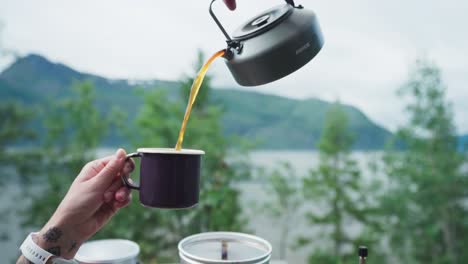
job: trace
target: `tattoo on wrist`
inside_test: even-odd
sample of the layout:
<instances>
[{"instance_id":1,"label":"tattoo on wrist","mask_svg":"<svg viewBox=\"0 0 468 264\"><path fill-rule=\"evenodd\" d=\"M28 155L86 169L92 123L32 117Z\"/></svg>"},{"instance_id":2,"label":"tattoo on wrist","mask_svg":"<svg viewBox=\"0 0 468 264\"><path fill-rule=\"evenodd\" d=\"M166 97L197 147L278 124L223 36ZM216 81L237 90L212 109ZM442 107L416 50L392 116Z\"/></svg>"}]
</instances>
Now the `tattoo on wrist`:
<instances>
[{"instance_id":1,"label":"tattoo on wrist","mask_svg":"<svg viewBox=\"0 0 468 264\"><path fill-rule=\"evenodd\" d=\"M42 238L47 242L50 243L56 243L60 238L61 237L63 232L58 228L56 227L52 227L44 234Z\"/></svg>"},{"instance_id":2,"label":"tattoo on wrist","mask_svg":"<svg viewBox=\"0 0 468 264\"><path fill-rule=\"evenodd\" d=\"M60 246L55 246L57 247L52 247L47 249L48 252L56 256L61 256L61 250Z\"/></svg>"}]
</instances>

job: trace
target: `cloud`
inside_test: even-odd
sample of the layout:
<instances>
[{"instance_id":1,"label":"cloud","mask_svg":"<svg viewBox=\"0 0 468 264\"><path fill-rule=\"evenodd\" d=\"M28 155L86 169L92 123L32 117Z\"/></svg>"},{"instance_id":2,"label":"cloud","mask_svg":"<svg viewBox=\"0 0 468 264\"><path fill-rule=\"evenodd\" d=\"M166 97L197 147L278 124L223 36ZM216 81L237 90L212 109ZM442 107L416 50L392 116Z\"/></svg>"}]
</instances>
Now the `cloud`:
<instances>
[{"instance_id":1,"label":"cloud","mask_svg":"<svg viewBox=\"0 0 468 264\"><path fill-rule=\"evenodd\" d=\"M468 8L468 2L461 0L433 1L413 0L376 1L370 0L340 1L336 0L320 1L304 0L299 2L317 13L326 38L326 45L321 53L308 65L294 74L272 84L254 88L243 88L236 85L222 61L217 61L211 71L216 74L216 85L256 90L296 98L316 97L329 100L339 99L343 102L357 106L374 120L393 130L403 123L402 102L395 95L395 90L405 81L410 64L419 56L426 55L441 65L448 88L448 97L453 103L459 132L468 132L468 108L465 104L468 93L464 86L468 83L468 35L464 34L468 20L465 12ZM57 61L65 63L79 70L98 74L113 78L148 79L156 78L175 79L190 71L196 49L200 48L209 53L225 47L224 37L209 16L207 10L209 1L102 0L98 1L89 0L71 1L49 0L36 1L32 0L0 0L0 18L6 22L5 45L22 53L37 52ZM224 8L221 3L216 3L215 10L230 32L243 21L276 3L270 0L239 1L239 10L233 13Z\"/></svg>"}]
</instances>

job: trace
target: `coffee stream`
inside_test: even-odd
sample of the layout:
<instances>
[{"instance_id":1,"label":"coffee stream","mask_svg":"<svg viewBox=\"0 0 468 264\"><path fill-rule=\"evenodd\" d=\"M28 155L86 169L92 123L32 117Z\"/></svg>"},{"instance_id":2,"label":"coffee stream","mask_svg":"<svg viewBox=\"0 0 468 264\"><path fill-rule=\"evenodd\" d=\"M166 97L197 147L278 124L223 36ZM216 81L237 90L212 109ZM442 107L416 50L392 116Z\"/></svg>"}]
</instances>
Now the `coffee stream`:
<instances>
[{"instance_id":1,"label":"coffee stream","mask_svg":"<svg viewBox=\"0 0 468 264\"><path fill-rule=\"evenodd\" d=\"M179 151L182 149L182 145L184 137L185 130L189 119L192 108L202 83L207 72L209 67L215 59L224 55L226 50L222 50L217 52L211 57L209 59L203 66L196 77L192 85L190 95L186 109L182 125L179 134L177 142L175 149Z\"/></svg>"}]
</instances>

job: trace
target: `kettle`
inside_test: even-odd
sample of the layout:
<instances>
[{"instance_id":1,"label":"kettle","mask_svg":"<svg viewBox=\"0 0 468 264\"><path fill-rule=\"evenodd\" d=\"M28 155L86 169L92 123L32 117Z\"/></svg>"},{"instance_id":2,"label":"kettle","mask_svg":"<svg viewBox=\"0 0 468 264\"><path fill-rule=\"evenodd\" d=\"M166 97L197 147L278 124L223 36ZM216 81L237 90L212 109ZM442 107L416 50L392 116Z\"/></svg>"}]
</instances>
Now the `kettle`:
<instances>
[{"instance_id":1,"label":"kettle","mask_svg":"<svg viewBox=\"0 0 468 264\"><path fill-rule=\"evenodd\" d=\"M224 56L226 64L237 83L243 86L256 86L266 84L280 79L296 71L313 59L319 52L325 43L316 14L300 5L296 5L293 0L286 0L286 4L274 7L259 14L243 24L230 37L214 13L212 7L216 0L212 0L209 10L210 14L227 39L227 48Z\"/></svg>"}]
</instances>

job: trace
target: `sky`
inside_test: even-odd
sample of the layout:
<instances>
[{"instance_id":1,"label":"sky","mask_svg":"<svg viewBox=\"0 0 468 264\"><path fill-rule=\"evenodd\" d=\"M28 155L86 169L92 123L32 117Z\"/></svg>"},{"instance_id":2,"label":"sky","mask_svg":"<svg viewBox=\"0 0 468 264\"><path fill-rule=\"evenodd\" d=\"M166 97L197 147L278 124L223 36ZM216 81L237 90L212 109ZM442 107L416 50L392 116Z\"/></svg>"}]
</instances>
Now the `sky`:
<instances>
[{"instance_id":1,"label":"sky","mask_svg":"<svg viewBox=\"0 0 468 264\"><path fill-rule=\"evenodd\" d=\"M295 0L307 8L314 10L319 19L326 42L323 49L315 59L297 72L279 81L259 87L241 87L235 83L223 61L218 60L210 70L215 76L215 84L220 87L252 90L300 99L315 98L340 101L357 107L374 121L391 130L404 124L403 101L396 94L396 90L406 81L411 66L418 57L428 58L441 67L447 88L447 96L453 105L458 133L468 133L468 9L468 0L400 0L386 1L364 0L345 1L341 0ZM133 0L0 0L0 20L4 25L1 39L3 47L17 52L22 55L37 53L45 56L52 61L66 64L80 71L101 75L108 78L144 80L157 78L175 80L191 72L197 49L201 49L209 54L226 47L224 37L211 19L208 13L209 0L183 1ZM215 11L230 32L252 16L282 2L277 0L238 0L238 10L230 13L219 0L214 6ZM3 60L1 65L6 66L8 61Z\"/></svg>"}]
</instances>

